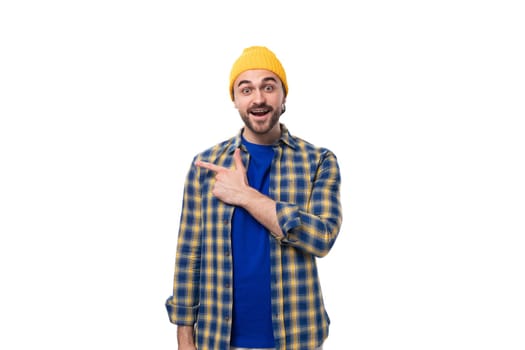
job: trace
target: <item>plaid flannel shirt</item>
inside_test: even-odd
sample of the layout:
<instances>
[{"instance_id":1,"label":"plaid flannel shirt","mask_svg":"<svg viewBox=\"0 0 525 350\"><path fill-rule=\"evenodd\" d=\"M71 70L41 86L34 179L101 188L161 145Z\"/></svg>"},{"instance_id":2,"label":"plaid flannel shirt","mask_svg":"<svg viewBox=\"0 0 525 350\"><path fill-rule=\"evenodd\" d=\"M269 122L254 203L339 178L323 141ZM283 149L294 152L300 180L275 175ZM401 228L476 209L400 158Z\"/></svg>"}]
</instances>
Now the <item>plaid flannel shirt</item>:
<instances>
[{"instance_id":1,"label":"plaid flannel shirt","mask_svg":"<svg viewBox=\"0 0 525 350\"><path fill-rule=\"evenodd\" d=\"M334 244L342 223L342 210L340 202L340 172L336 157L332 152L324 148L320 148L290 134L285 126L281 124L282 136L274 146L275 153L270 176L270 197L276 201L276 210L280 226L286 236L280 238L269 231L271 268L271 290L272 318L276 348L280 350L312 350L321 345L328 335L330 321L324 306L315 258L325 256ZM170 321L178 325L194 325L196 346L200 350L229 350L233 294L232 285L231 222L234 207L223 203L212 195L214 172L192 165L186 177L176 253L173 295L167 299L166 306ZM226 167L233 167L233 151L241 146L244 165L249 163L249 155L241 144L241 133L197 155L194 160L199 159Z\"/></svg>"}]
</instances>

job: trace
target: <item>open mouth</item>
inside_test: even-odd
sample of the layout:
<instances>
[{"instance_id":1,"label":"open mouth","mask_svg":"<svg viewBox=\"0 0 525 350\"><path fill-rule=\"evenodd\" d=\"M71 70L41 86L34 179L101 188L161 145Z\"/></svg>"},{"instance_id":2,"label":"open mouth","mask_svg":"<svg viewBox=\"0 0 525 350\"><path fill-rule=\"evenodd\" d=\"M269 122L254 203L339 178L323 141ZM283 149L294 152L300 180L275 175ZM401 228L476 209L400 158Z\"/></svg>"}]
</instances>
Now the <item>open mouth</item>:
<instances>
[{"instance_id":1,"label":"open mouth","mask_svg":"<svg viewBox=\"0 0 525 350\"><path fill-rule=\"evenodd\" d=\"M257 108L253 108L249 110L249 113L255 116L260 117L264 116L269 113L270 113L272 109L269 107L259 107Z\"/></svg>"}]
</instances>

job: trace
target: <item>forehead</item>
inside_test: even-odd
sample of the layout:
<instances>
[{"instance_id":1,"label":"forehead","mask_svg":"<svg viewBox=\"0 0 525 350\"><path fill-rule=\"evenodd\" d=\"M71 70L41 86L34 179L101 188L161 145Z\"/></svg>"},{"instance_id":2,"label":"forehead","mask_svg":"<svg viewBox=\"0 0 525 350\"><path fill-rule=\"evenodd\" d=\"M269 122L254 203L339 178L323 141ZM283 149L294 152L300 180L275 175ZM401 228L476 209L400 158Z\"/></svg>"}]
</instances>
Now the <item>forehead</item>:
<instances>
[{"instance_id":1,"label":"forehead","mask_svg":"<svg viewBox=\"0 0 525 350\"><path fill-rule=\"evenodd\" d=\"M241 83L252 83L254 84L261 83L268 78L273 78L276 82L280 82L280 78L274 73L268 70L262 69L255 69L251 70L248 70L241 73L235 80L234 85L236 87Z\"/></svg>"}]
</instances>

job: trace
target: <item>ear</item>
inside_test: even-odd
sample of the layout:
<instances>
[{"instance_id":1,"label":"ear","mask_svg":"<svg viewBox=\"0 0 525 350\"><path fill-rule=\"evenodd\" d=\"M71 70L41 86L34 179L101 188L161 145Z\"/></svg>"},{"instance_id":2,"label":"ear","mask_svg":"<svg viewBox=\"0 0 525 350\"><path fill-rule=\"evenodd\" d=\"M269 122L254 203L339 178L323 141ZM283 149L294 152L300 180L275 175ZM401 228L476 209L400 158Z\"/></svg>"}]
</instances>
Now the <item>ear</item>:
<instances>
[{"instance_id":1,"label":"ear","mask_svg":"<svg viewBox=\"0 0 525 350\"><path fill-rule=\"evenodd\" d=\"M286 110L286 97L283 97L283 99L281 105L281 111L282 109L281 114L283 114Z\"/></svg>"}]
</instances>

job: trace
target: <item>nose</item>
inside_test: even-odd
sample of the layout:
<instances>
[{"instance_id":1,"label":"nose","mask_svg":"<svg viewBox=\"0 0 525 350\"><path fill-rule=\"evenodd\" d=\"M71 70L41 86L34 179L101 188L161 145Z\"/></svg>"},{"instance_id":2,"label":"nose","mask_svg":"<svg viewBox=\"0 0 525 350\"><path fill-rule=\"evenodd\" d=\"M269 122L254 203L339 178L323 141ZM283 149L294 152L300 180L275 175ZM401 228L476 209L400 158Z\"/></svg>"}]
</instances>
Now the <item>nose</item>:
<instances>
[{"instance_id":1,"label":"nose","mask_svg":"<svg viewBox=\"0 0 525 350\"><path fill-rule=\"evenodd\" d=\"M265 102L266 100L264 92L260 89L255 89L253 96L254 102L256 104L260 104Z\"/></svg>"}]
</instances>

